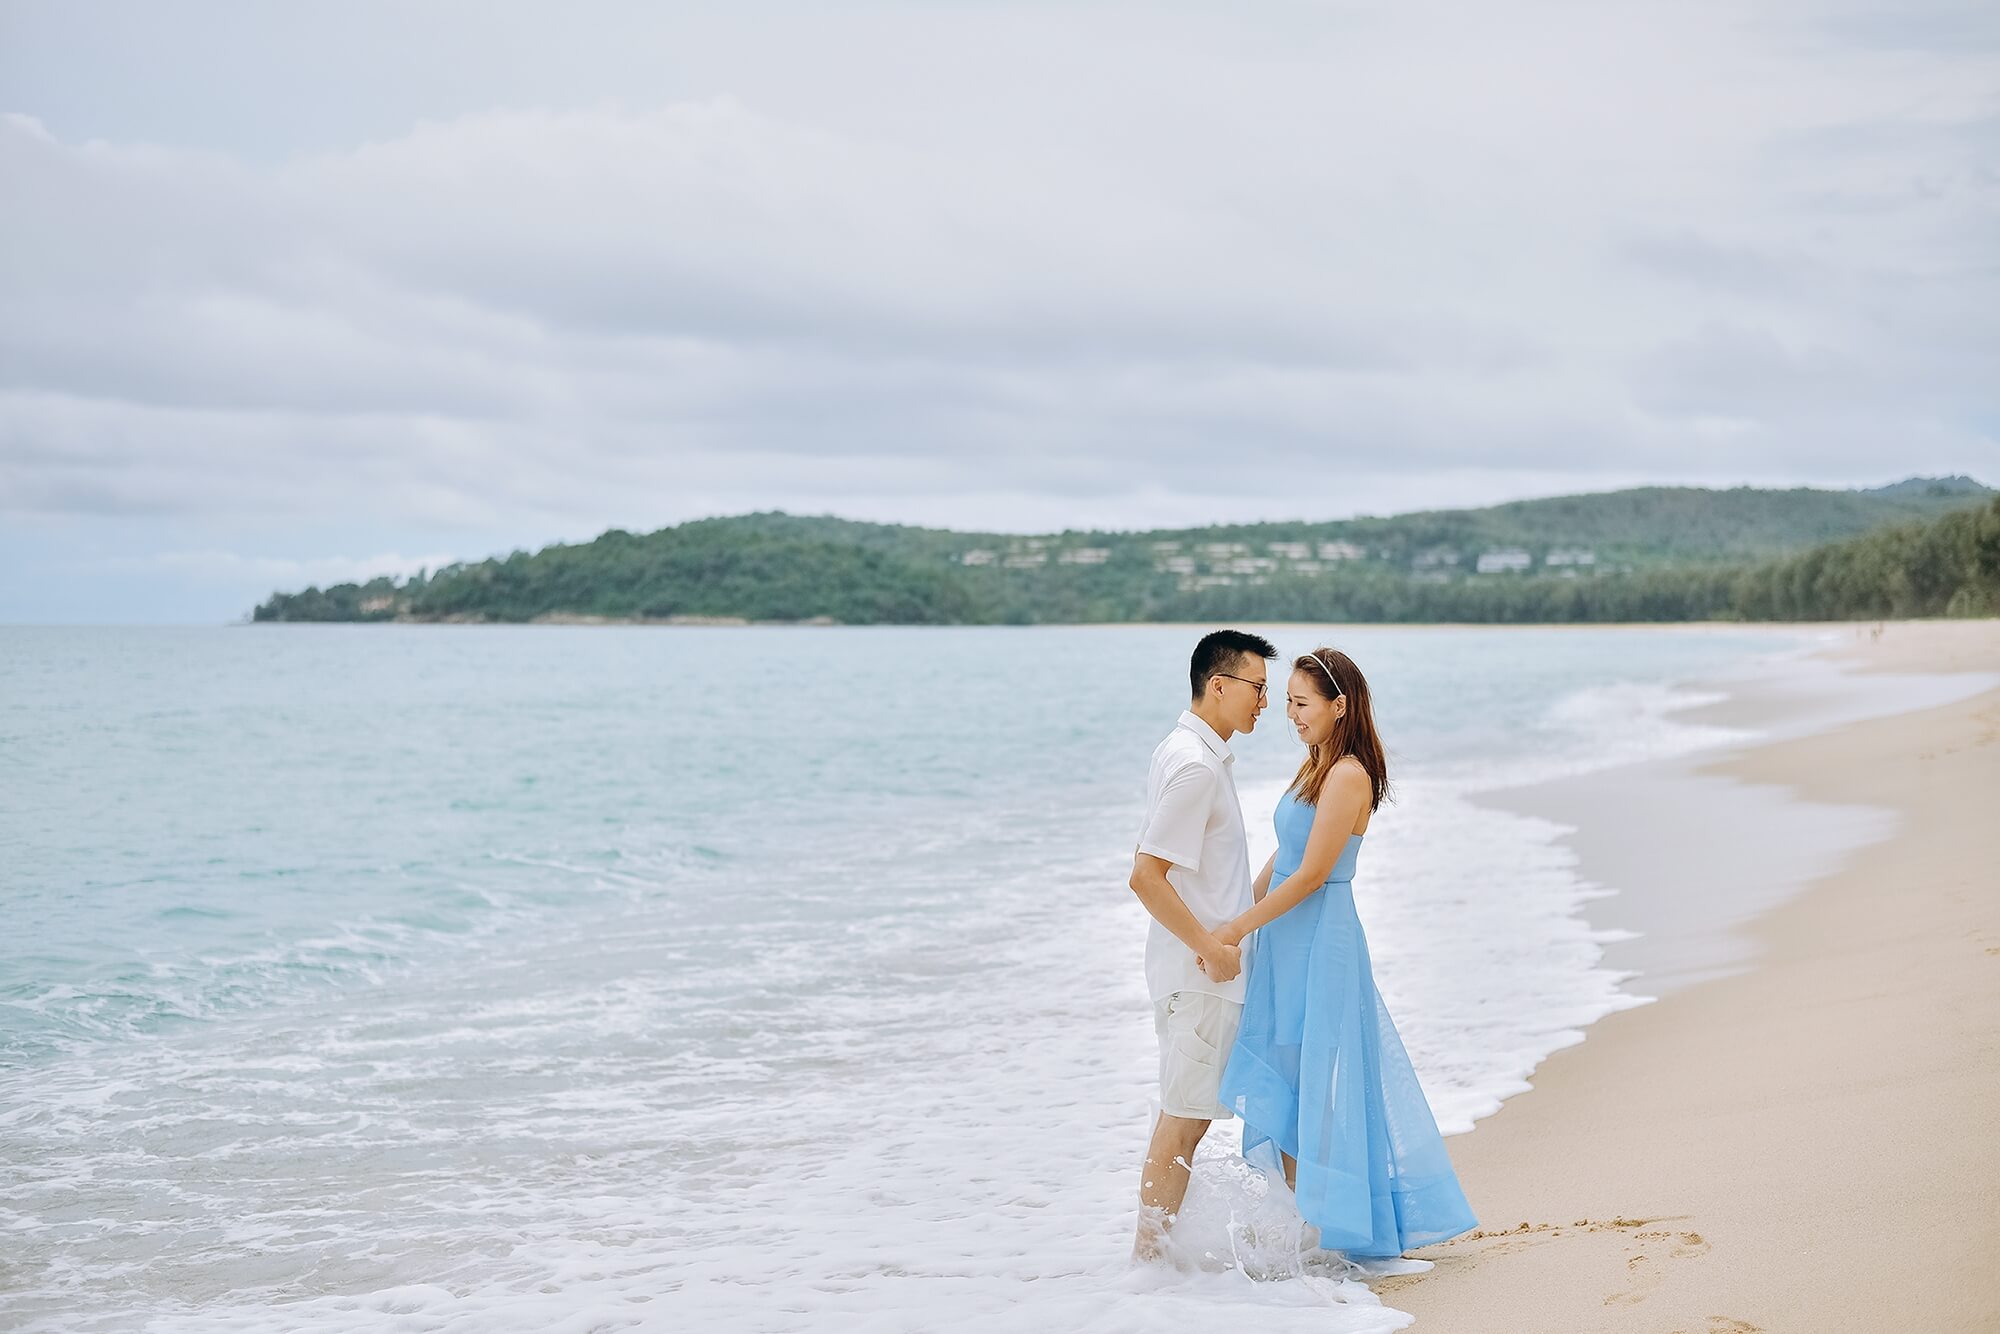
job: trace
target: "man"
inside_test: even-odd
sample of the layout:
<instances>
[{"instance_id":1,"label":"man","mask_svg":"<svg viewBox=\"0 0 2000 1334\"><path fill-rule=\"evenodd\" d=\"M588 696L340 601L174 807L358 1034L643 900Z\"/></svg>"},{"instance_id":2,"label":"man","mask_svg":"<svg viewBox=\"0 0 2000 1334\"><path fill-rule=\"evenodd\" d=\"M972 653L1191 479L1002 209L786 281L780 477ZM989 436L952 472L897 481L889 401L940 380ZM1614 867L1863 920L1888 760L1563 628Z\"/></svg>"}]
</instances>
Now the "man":
<instances>
[{"instance_id":1,"label":"man","mask_svg":"<svg viewBox=\"0 0 2000 1334\"><path fill-rule=\"evenodd\" d=\"M1232 1115L1216 1103L1220 1078L1240 1020L1244 991L1239 950L1218 941L1212 931L1252 906L1253 896L1246 837L1227 743L1235 733L1250 733L1267 702L1267 667L1276 649L1260 636L1229 630L1208 633L1196 645L1189 664L1193 700L1152 756L1145 824L1137 844L1130 886L1152 917L1145 964L1160 1049L1160 1107L1143 1168L1135 1259L1156 1260L1187 1189L1191 1160L1212 1119Z\"/></svg>"}]
</instances>

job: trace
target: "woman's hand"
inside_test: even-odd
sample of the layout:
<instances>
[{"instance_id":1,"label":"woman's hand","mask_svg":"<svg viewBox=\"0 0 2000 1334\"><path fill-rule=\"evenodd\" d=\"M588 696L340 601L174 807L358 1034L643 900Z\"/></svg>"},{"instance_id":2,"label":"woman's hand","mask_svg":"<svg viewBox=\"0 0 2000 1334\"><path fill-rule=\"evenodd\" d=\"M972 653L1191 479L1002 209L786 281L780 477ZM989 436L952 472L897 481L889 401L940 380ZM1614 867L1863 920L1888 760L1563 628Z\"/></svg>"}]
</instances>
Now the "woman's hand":
<instances>
[{"instance_id":1,"label":"woman's hand","mask_svg":"<svg viewBox=\"0 0 2000 1334\"><path fill-rule=\"evenodd\" d=\"M1214 982L1227 982L1232 980L1241 972L1241 955L1234 943L1225 943L1218 938L1214 951L1196 955L1197 967Z\"/></svg>"}]
</instances>

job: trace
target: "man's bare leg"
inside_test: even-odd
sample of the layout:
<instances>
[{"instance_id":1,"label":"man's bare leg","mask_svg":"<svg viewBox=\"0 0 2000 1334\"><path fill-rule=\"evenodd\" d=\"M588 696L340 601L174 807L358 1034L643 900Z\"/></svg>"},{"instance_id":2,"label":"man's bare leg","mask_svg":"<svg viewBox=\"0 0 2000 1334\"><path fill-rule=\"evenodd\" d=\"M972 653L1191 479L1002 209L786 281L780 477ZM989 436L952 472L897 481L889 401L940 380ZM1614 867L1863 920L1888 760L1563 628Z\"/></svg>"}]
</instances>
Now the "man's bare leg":
<instances>
[{"instance_id":1,"label":"man's bare leg","mask_svg":"<svg viewBox=\"0 0 2000 1334\"><path fill-rule=\"evenodd\" d=\"M1201 1139L1211 1122L1161 1114L1157 1120L1146 1154L1140 1194L1141 1207L1134 1247L1134 1259L1148 1261L1160 1259L1166 1234L1183 1202L1189 1179L1190 1166Z\"/></svg>"}]
</instances>

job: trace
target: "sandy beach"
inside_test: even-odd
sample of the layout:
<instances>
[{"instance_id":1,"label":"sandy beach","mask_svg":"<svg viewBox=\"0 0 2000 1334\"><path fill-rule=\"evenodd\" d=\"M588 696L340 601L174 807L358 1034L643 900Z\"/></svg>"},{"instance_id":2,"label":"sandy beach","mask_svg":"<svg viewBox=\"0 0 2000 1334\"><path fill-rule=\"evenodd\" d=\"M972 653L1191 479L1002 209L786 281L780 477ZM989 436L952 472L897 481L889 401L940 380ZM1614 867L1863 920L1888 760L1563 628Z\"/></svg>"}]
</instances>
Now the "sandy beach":
<instances>
[{"instance_id":1,"label":"sandy beach","mask_svg":"<svg viewBox=\"0 0 2000 1334\"><path fill-rule=\"evenodd\" d=\"M1437 1334L1563 1331L1803 1332L2000 1330L2000 914L2000 691L1741 749L1690 767L1707 792L1641 772L1502 795L1501 803L1563 821L1585 875L1619 891L1592 921L1620 926L1644 907L1700 895L1741 918L1706 972L1645 955L1643 938L1620 965L1642 969L1632 988L1659 1001L1609 1016L1535 1072L1532 1089L1450 1145L1482 1230L1426 1252L1434 1271L1378 1284L1382 1297ZM1843 627L1833 652L1895 689L1896 674L2000 671L2000 622ZM1766 883L1791 875L1757 833L1759 803L1777 794L1871 822L1836 866L1812 867L1782 902ZM1694 716L1723 725L1764 725L1797 707L1780 680L1745 688Z\"/></svg>"}]
</instances>

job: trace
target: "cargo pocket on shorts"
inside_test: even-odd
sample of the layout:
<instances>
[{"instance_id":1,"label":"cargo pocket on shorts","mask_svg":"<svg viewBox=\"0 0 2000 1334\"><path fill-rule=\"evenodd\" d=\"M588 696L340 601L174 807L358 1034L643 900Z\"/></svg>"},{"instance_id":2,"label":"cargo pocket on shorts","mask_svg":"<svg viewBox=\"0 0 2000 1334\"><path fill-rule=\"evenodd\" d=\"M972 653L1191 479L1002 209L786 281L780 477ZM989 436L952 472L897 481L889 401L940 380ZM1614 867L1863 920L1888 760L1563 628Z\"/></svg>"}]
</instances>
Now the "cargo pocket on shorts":
<instances>
[{"instance_id":1,"label":"cargo pocket on shorts","mask_svg":"<svg viewBox=\"0 0 2000 1334\"><path fill-rule=\"evenodd\" d=\"M1197 1020L1202 1012L1198 1001L1184 1007L1170 1006L1169 1015L1170 1041L1177 1058L1183 1064L1213 1071L1219 1064L1219 1048L1198 1032Z\"/></svg>"}]
</instances>

